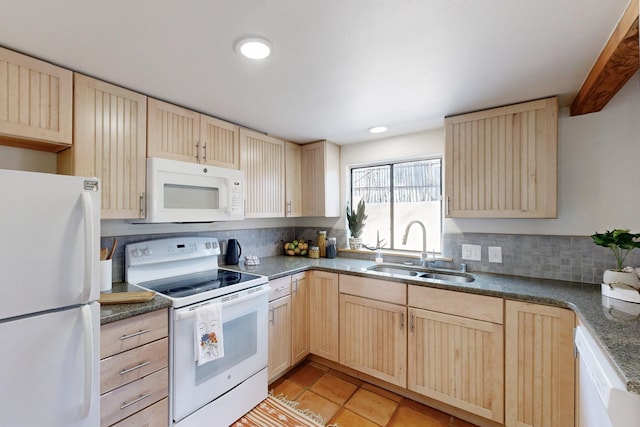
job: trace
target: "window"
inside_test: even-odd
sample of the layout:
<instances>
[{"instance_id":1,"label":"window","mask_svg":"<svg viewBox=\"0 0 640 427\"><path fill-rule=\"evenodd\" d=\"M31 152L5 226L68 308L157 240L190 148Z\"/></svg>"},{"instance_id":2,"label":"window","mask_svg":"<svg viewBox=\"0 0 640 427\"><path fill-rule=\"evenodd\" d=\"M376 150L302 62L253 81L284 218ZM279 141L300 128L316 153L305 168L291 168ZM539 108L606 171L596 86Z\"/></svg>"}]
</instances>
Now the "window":
<instances>
[{"instance_id":1,"label":"window","mask_svg":"<svg viewBox=\"0 0 640 427\"><path fill-rule=\"evenodd\" d=\"M414 220L422 222L426 229L426 251L441 252L442 208L442 193L441 158L430 159L351 168L351 206L356 206L361 199L365 201L367 217L362 235L363 244L375 248L377 232L384 248L399 250L422 251L422 229L419 224L412 225L405 245L402 241L407 225Z\"/></svg>"}]
</instances>

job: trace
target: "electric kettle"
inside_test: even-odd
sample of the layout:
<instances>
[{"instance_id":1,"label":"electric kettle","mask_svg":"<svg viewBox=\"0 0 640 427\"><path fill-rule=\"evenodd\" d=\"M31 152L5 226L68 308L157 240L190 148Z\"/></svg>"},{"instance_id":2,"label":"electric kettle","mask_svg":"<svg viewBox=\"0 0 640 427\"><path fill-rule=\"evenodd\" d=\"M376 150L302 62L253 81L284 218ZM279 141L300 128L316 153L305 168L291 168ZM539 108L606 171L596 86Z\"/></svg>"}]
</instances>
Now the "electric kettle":
<instances>
[{"instance_id":1,"label":"electric kettle","mask_svg":"<svg viewBox=\"0 0 640 427\"><path fill-rule=\"evenodd\" d=\"M238 264L242 251L241 246L236 239L229 239L227 245L227 249L225 261L225 264L229 265L233 265Z\"/></svg>"}]
</instances>

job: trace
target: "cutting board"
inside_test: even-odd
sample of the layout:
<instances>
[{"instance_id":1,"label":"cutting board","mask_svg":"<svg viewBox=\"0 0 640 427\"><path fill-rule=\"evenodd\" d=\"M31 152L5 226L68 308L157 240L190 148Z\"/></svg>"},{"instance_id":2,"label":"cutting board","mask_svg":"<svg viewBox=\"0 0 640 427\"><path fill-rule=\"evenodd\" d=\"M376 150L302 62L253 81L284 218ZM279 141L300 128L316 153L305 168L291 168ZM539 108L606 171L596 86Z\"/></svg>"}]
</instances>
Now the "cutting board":
<instances>
[{"instance_id":1,"label":"cutting board","mask_svg":"<svg viewBox=\"0 0 640 427\"><path fill-rule=\"evenodd\" d=\"M100 295L99 303L105 305L111 304L115 304L136 303L147 302L153 299L155 295L155 292L147 291L138 291L134 292L128 292L106 293Z\"/></svg>"}]
</instances>

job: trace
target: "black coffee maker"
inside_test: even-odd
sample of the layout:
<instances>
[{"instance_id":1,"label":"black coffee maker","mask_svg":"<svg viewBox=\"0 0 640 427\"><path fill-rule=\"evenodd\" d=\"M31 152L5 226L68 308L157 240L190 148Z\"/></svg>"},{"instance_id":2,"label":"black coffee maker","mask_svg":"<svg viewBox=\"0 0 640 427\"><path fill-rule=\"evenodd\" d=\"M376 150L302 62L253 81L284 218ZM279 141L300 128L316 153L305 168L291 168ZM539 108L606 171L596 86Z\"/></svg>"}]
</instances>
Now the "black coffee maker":
<instances>
[{"instance_id":1,"label":"black coffee maker","mask_svg":"<svg viewBox=\"0 0 640 427\"><path fill-rule=\"evenodd\" d=\"M241 246L236 239L229 239L227 245L227 250L225 260L225 264L230 265L234 265L238 264L242 251Z\"/></svg>"}]
</instances>

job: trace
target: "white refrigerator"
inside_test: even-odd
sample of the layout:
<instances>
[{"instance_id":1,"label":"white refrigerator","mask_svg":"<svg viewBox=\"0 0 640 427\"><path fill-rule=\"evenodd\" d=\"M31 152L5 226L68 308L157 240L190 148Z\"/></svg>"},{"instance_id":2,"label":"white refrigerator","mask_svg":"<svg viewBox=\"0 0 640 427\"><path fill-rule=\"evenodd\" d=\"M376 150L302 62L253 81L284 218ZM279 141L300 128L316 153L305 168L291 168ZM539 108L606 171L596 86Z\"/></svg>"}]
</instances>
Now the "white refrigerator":
<instances>
[{"instance_id":1,"label":"white refrigerator","mask_svg":"<svg viewBox=\"0 0 640 427\"><path fill-rule=\"evenodd\" d=\"M99 297L99 265L100 193L98 179L0 169L0 426L94 427L99 425L99 344L100 310L97 301Z\"/></svg>"}]
</instances>

